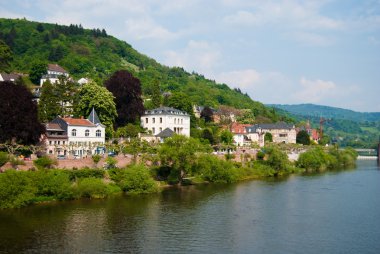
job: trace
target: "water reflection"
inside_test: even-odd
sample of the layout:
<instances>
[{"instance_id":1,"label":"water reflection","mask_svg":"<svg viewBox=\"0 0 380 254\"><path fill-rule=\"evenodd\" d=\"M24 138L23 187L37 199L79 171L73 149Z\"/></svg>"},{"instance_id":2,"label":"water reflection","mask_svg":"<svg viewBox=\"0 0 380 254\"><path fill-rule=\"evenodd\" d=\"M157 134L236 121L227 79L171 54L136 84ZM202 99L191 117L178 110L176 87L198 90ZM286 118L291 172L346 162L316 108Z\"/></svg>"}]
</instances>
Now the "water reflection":
<instances>
[{"instance_id":1,"label":"water reflection","mask_svg":"<svg viewBox=\"0 0 380 254\"><path fill-rule=\"evenodd\" d=\"M380 198L380 173L376 162L358 162L358 170L335 172L315 175L291 176L285 179L270 179L266 181L250 181L228 185L207 185L168 189L159 194L136 196L123 196L111 198L107 200L85 200L39 205L26 208L0 211L0 253L188 253L305 253L376 253L380 248Z\"/></svg>"}]
</instances>

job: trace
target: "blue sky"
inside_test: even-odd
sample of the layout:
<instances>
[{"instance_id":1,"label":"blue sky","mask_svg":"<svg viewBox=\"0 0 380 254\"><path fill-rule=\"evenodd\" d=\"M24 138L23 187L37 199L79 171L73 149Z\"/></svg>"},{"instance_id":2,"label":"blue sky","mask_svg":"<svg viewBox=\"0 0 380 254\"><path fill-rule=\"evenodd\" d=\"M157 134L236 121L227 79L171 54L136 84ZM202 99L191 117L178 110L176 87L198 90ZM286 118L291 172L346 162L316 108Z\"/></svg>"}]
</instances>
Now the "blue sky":
<instances>
[{"instance_id":1,"label":"blue sky","mask_svg":"<svg viewBox=\"0 0 380 254\"><path fill-rule=\"evenodd\" d=\"M66 24L81 24L86 28L105 28L109 34L126 41L139 51L168 66L182 66L189 72L194 71L219 82L223 82L232 87L238 87L256 100L266 103L290 104L309 103L340 107L360 111L380 111L380 0L315 0L303 1L289 0L279 1L265 0L202 0L126 0L122 1L112 0L105 1L97 0L12 0L0 0L0 17L15 18L25 18L36 21Z\"/></svg>"}]
</instances>

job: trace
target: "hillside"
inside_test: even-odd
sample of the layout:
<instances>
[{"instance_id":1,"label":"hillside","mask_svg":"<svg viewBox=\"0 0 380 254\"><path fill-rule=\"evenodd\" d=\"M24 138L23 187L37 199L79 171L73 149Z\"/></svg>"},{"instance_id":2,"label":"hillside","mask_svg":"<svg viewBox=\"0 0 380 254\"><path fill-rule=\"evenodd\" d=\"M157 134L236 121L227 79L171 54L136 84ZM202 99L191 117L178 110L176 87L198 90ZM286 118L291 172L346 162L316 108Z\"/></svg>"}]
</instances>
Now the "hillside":
<instances>
[{"instance_id":1,"label":"hillside","mask_svg":"<svg viewBox=\"0 0 380 254\"><path fill-rule=\"evenodd\" d=\"M277 104L271 104L267 106L270 106L276 108L282 109L289 112L293 114L306 116L319 117L329 118L342 119L349 120L357 122L366 122L364 121L373 122L380 121L380 112L375 112L371 113L365 112L357 112L350 110L340 108L310 104L289 105Z\"/></svg>"},{"instance_id":2,"label":"hillside","mask_svg":"<svg viewBox=\"0 0 380 254\"><path fill-rule=\"evenodd\" d=\"M105 30L95 29L85 29L80 25L74 25L66 26L28 21L24 19L0 19L0 37L11 49L13 53L13 59L10 70L14 72L28 73L35 62L57 63L69 71L74 78L89 77L101 83L115 71L121 69L127 69L140 79L144 96L151 96L153 83L158 81L162 92L185 92L194 104L211 106L217 109L220 104L242 109L250 109L256 118L273 121L281 120L274 110L269 109L259 102L251 100L247 94L243 94L239 89L232 89L225 84L219 84L199 74L186 72L183 68L175 67L171 68L160 64L154 60L138 52L127 43L107 34Z\"/></svg>"},{"instance_id":3,"label":"hillside","mask_svg":"<svg viewBox=\"0 0 380 254\"><path fill-rule=\"evenodd\" d=\"M380 134L380 113L363 113L350 110L332 107L311 104L287 105L272 104L270 105L266 105L277 109L277 112L286 116L295 118L299 122L308 121L312 124L313 128L319 128L320 120L321 116L327 120L324 124L324 130L326 134L332 138L332 141L337 143L342 146L362 147L372 148L376 147Z\"/></svg>"}]
</instances>

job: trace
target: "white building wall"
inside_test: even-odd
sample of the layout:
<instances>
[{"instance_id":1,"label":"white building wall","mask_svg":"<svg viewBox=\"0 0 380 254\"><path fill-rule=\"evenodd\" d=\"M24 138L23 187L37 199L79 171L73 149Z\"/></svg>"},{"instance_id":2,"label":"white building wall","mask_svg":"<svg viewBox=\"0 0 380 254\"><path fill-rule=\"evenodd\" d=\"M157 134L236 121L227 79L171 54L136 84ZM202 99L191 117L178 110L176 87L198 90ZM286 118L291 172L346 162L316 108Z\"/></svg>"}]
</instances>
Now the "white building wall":
<instances>
[{"instance_id":1,"label":"white building wall","mask_svg":"<svg viewBox=\"0 0 380 254\"><path fill-rule=\"evenodd\" d=\"M105 128L99 125L95 127L83 126L69 126L67 131L69 151L71 155L85 156L89 154L94 155L98 146L104 146L105 142ZM101 136L96 138L96 130L100 130ZM89 136L85 136L85 131L89 129ZM76 131L76 136L72 136L74 128Z\"/></svg>"},{"instance_id":2,"label":"white building wall","mask_svg":"<svg viewBox=\"0 0 380 254\"><path fill-rule=\"evenodd\" d=\"M141 118L141 123L142 127L147 129L152 132L153 135L156 135L167 128L170 129L178 134L184 135L190 137L190 117L186 115L171 115L158 114L156 115L143 115ZM162 119L162 123L161 120L159 120Z\"/></svg>"}]
</instances>

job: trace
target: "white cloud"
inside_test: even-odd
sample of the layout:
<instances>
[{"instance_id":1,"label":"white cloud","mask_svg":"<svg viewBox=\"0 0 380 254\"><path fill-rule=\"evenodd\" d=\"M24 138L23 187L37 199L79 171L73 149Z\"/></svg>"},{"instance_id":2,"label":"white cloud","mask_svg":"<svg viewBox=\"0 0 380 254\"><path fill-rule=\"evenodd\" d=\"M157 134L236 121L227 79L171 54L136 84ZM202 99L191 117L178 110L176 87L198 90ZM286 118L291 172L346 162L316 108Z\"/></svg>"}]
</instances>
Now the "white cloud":
<instances>
[{"instance_id":1,"label":"white cloud","mask_svg":"<svg viewBox=\"0 0 380 254\"><path fill-rule=\"evenodd\" d=\"M154 20L149 17L144 17L146 18L132 19L128 19L125 21L126 29L127 34L134 39L140 40L143 39L157 39L162 41L169 40L175 38L176 35L165 28L156 23L155 22Z\"/></svg>"},{"instance_id":2,"label":"white cloud","mask_svg":"<svg viewBox=\"0 0 380 254\"><path fill-rule=\"evenodd\" d=\"M220 73L216 78L217 81L223 83L227 84L231 87L235 87L240 88L245 91L251 90L259 85L259 84L261 77L260 73L253 69L245 69L247 70L242 70L227 72Z\"/></svg>"},{"instance_id":3,"label":"white cloud","mask_svg":"<svg viewBox=\"0 0 380 254\"><path fill-rule=\"evenodd\" d=\"M296 92L293 97L298 100L301 101L305 101L315 103L317 103L324 99L336 96L337 92L338 91L337 86L334 82L330 81L326 81L318 79L316 80L309 80L303 77L299 80L301 87L300 85L299 91Z\"/></svg>"},{"instance_id":4,"label":"white cloud","mask_svg":"<svg viewBox=\"0 0 380 254\"><path fill-rule=\"evenodd\" d=\"M200 41L190 40L187 45L185 49L180 50L176 51L170 50L165 52L164 61L165 64L171 66L180 66L184 68L189 71L195 71L206 75L210 75L215 67L219 64L221 58L221 54L216 44L211 44L205 41Z\"/></svg>"}]
</instances>

